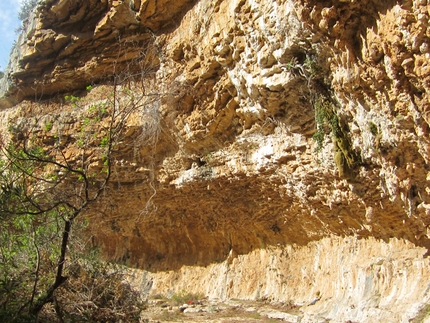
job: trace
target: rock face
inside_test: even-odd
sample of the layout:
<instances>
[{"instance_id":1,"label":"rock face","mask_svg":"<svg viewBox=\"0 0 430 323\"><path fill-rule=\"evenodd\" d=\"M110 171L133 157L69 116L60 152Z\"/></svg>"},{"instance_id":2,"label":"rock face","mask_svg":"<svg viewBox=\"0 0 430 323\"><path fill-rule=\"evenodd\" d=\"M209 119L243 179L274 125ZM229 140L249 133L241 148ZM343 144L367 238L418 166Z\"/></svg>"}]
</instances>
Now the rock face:
<instances>
[{"instance_id":1,"label":"rock face","mask_svg":"<svg viewBox=\"0 0 430 323\"><path fill-rule=\"evenodd\" d=\"M29 22L14 52L19 64L11 63L2 101L3 117L56 114L63 108L54 94L84 89L85 85L107 83L118 75L138 76L148 90L135 91L135 96L154 97L142 108L141 117L129 123L130 132L117 163L117 175L106 197L92 213L94 241L101 246L107 259L122 261L135 269L135 281L146 294L185 290L219 298L270 299L305 305L301 322L408 322L416 317L425 318L430 272L428 265L430 210L430 65L430 5L427 0L399 1L228 0L214 1L76 1L48 1ZM150 141L135 140L137 131L144 135L156 123L158 131L150 133ZM16 103L36 96L37 103ZM97 87L87 95L87 101L97 94Z\"/></svg>"},{"instance_id":2,"label":"rock face","mask_svg":"<svg viewBox=\"0 0 430 323\"><path fill-rule=\"evenodd\" d=\"M170 26L190 5L192 1L182 1L180 5L169 7L170 1L151 1L129 0L123 1L73 0L47 0L40 3L37 10L23 24L24 31L20 36L12 52L10 63L6 70L6 76L0 89L3 97L0 104L5 107L15 104L24 98L35 97L39 99L63 92L82 88L91 83L106 79L128 68L132 74L141 68L142 61L148 61L156 69L158 62L157 57L148 54L147 47L153 48L154 34L151 28L160 32ZM140 20L146 21L143 25Z\"/></svg>"},{"instance_id":3,"label":"rock face","mask_svg":"<svg viewBox=\"0 0 430 323\"><path fill-rule=\"evenodd\" d=\"M392 239L387 243L373 239L364 239L329 237L310 243L304 247L280 246L256 250L246 255L229 256L227 260L220 264L212 264L204 268L186 266L179 270L143 276L139 271L135 272L134 281L143 288L151 286L154 293L173 288L195 292L202 292L213 298L223 298L269 300L294 304L300 307L300 314L294 314L300 318L300 322L325 322L329 320L337 322L409 322L409 319L416 317L423 303L428 302L428 260L421 258L425 250L415 247L408 242ZM284 319L289 322L296 322L292 319Z\"/></svg>"}]
</instances>

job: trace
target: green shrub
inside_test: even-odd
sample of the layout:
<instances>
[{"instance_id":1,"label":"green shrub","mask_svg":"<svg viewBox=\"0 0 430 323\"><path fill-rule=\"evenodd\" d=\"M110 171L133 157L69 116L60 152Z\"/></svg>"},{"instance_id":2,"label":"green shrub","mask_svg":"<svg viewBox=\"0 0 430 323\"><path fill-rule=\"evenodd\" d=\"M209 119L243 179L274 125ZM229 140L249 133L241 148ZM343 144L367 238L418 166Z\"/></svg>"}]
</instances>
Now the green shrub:
<instances>
[{"instance_id":1,"label":"green shrub","mask_svg":"<svg viewBox=\"0 0 430 323\"><path fill-rule=\"evenodd\" d=\"M181 291L181 292L173 294L171 297L171 300L175 303L173 304L178 305L194 303L203 298L203 295L194 293L188 293L184 291Z\"/></svg>"},{"instance_id":2,"label":"green shrub","mask_svg":"<svg viewBox=\"0 0 430 323\"><path fill-rule=\"evenodd\" d=\"M317 130L315 134L313 135L313 139L317 142L317 146L315 150L317 152L322 149L326 131L327 132L330 131L333 137L338 138L342 138L342 132L339 125L339 120L333 108L332 104L328 101L320 98L316 101L315 106L315 118Z\"/></svg>"}]
</instances>

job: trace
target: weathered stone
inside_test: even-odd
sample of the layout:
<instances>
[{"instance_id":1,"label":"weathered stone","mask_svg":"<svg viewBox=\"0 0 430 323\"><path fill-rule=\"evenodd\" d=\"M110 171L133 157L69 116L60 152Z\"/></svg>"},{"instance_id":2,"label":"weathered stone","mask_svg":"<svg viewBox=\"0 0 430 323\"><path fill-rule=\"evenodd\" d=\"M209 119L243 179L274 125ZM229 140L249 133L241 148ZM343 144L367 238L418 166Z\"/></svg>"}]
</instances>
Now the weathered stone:
<instances>
[{"instance_id":1,"label":"weathered stone","mask_svg":"<svg viewBox=\"0 0 430 323\"><path fill-rule=\"evenodd\" d=\"M272 318L285 321L291 323L297 323L301 322L301 316L291 314L283 312L271 310L271 311L264 312L260 312L260 314L261 314L268 317L268 318Z\"/></svg>"},{"instance_id":2,"label":"weathered stone","mask_svg":"<svg viewBox=\"0 0 430 323\"><path fill-rule=\"evenodd\" d=\"M52 113L69 125L61 129L69 137L79 128L77 112L53 96L51 102L19 102L25 98L77 90L91 83L106 82L120 71L145 73L142 86L133 95L150 95L154 97L130 122L116 163L112 188L89 216L97 226L92 234L107 259L121 261L135 268L133 281L153 293L166 293L173 290L203 293L211 298L270 299L302 306L294 319L303 317L301 322L406 322L418 315L424 316L430 272L428 265L430 210L430 125L429 10L428 2L415 0L401 5L394 1L341 1L330 3L312 0L248 1L127 1L59 1L44 9L36 20L31 20L14 53L16 59L4 81L7 88L1 107L14 107L1 111L2 130L18 120L32 125L48 144L54 133L43 133L44 126L50 119L41 117ZM316 134L318 105L334 110L342 136L323 125L324 136L319 152L312 135ZM95 85L86 96L86 101L99 100L113 89ZM71 144L64 153L71 157L77 152ZM51 53L48 58L36 49Z\"/></svg>"},{"instance_id":3,"label":"weathered stone","mask_svg":"<svg viewBox=\"0 0 430 323\"><path fill-rule=\"evenodd\" d=\"M185 311L182 312L187 313L199 313L203 311L202 308L198 307L189 307L183 310Z\"/></svg>"}]
</instances>

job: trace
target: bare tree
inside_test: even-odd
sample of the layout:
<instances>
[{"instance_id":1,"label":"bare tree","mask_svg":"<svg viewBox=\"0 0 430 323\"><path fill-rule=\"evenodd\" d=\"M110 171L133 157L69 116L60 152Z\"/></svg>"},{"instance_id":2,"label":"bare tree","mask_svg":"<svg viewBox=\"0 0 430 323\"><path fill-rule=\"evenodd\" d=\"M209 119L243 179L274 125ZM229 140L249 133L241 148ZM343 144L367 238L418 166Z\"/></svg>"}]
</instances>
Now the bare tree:
<instances>
[{"instance_id":1,"label":"bare tree","mask_svg":"<svg viewBox=\"0 0 430 323\"><path fill-rule=\"evenodd\" d=\"M98 99L86 100L85 95L69 94L64 97L64 112L18 119L10 125L8 136L4 136L0 143L0 321L5 322L35 321L47 303L54 303L58 321L62 322L64 314L56 299L56 291L67 284L68 278L77 274L73 248L79 239L73 230L84 225L85 215L95 203L103 198L115 176L115 165L120 155L130 118L141 118L142 126L133 144L148 146L146 150L154 154L161 128L159 111L160 101L164 94L152 90L151 84L157 67L158 53L156 48L149 46L147 50L142 50L142 43L127 39L118 39L124 52L119 52L110 71L106 71L106 79L111 82L107 85L88 86L86 91L104 92ZM130 49L137 53L131 60L121 60ZM148 163L153 164L154 158L149 155Z\"/></svg>"}]
</instances>

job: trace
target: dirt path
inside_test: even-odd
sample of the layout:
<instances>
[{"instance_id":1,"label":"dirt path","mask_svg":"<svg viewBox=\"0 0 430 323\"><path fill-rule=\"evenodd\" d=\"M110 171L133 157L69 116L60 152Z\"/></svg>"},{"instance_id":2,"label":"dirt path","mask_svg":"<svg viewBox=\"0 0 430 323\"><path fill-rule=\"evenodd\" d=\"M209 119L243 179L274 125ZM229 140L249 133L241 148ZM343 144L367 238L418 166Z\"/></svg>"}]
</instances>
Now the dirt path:
<instances>
[{"instance_id":1,"label":"dirt path","mask_svg":"<svg viewBox=\"0 0 430 323\"><path fill-rule=\"evenodd\" d=\"M141 323L150 323L175 322L201 323L205 322L209 323L224 323L243 322L258 323L289 322L293 323L300 322L301 317L299 308L290 304L251 301L230 300L225 302L202 300L194 302L188 302L191 304L175 305L169 300L158 299L158 300L148 300L148 308L141 314Z\"/></svg>"}]
</instances>

